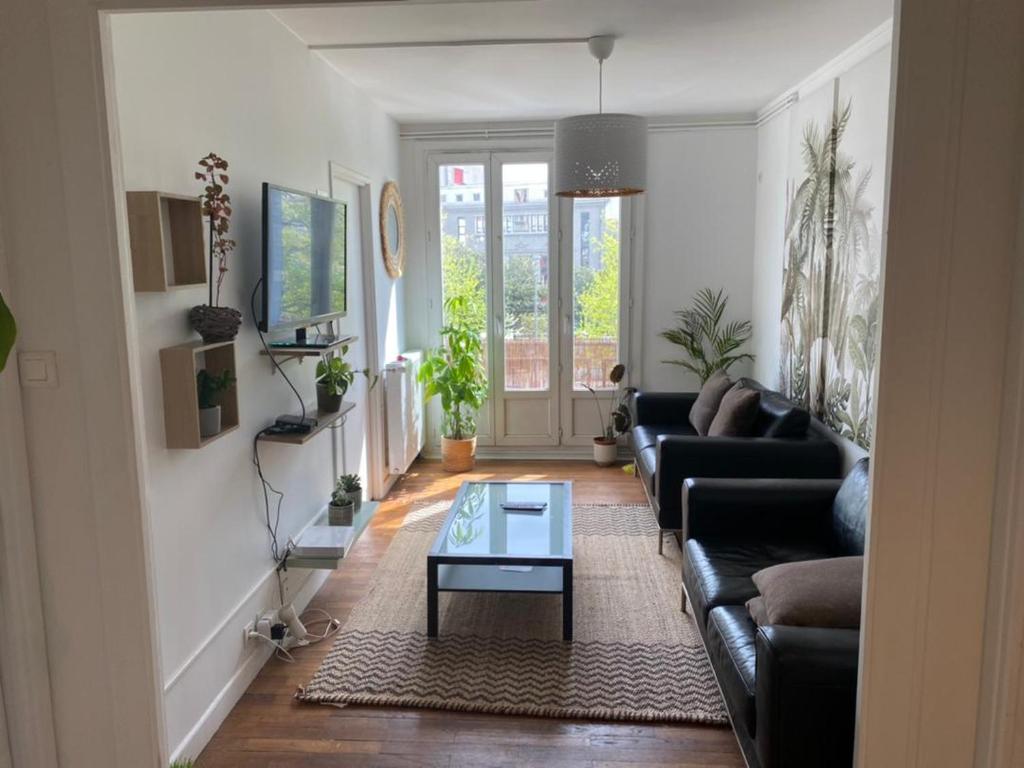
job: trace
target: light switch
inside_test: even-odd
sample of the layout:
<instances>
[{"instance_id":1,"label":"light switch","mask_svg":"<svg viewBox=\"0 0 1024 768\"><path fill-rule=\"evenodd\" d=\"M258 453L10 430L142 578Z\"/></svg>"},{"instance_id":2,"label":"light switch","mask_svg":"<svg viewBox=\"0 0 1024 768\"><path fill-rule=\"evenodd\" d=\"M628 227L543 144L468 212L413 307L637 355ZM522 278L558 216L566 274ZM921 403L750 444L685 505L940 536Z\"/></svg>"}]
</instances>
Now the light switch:
<instances>
[{"instance_id":1,"label":"light switch","mask_svg":"<svg viewBox=\"0 0 1024 768\"><path fill-rule=\"evenodd\" d=\"M19 375L22 386L26 388L54 388L58 386L58 382L56 358L56 353L52 351L42 352L19 352L18 357Z\"/></svg>"}]
</instances>

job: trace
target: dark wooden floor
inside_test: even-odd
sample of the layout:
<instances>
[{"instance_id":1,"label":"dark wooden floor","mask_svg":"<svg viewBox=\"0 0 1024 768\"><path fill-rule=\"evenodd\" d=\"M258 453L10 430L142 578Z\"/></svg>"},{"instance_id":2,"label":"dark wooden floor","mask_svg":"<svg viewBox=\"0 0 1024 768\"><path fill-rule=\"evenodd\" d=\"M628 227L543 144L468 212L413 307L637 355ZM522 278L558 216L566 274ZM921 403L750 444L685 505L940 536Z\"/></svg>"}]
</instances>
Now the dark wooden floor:
<instances>
[{"instance_id":1,"label":"dark wooden floor","mask_svg":"<svg viewBox=\"0 0 1024 768\"><path fill-rule=\"evenodd\" d=\"M248 767L315 768L322 766L502 766L558 768L625 768L629 766L689 766L742 767L743 763L730 730L722 727L559 720L410 709L300 705L291 698L294 690L311 678L329 647L329 642L298 651L296 665L270 660L201 755L198 768ZM309 606L325 609L343 622L367 587L377 563L412 503L452 498L461 482L468 479L573 479L576 503L644 502L640 482L618 468L599 468L587 462L559 461L507 462L480 462L472 474L447 475L436 462L418 462L385 501L371 525L342 567L332 575Z\"/></svg>"}]
</instances>

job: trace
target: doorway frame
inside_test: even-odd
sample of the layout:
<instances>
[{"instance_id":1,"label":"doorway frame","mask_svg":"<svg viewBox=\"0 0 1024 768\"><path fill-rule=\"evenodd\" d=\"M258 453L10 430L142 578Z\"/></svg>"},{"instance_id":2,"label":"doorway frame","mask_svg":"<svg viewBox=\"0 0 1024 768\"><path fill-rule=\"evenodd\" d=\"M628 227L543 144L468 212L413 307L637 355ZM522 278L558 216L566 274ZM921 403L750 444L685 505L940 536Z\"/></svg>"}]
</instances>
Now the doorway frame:
<instances>
[{"instance_id":1,"label":"doorway frame","mask_svg":"<svg viewBox=\"0 0 1024 768\"><path fill-rule=\"evenodd\" d=\"M963 635L977 631L984 612L948 636L928 634L925 648L924 621L952 599L975 602L986 587L987 561L965 558L970 570L951 593L936 560L962 532L964 504L991 518L1000 428L993 417L968 425L950 417L963 399L959 378L943 363L959 354L983 354L985 394L1002 400L1003 371L993 367L1005 350L1006 304L1022 300L1008 279L993 287L997 299L977 308L969 293L986 266L1005 277L1018 222L1000 208L996 221L981 215L974 225L965 216L974 205L981 212L1017 178L1018 167L994 166L985 185L969 186L959 176L977 151L981 167L994 150L1020 152L1019 115L1007 113L992 97L997 85L1003 103L1019 97L1020 88L1007 90L1005 62L994 57L1019 48L1019 11L1014 0L902 0L896 7L897 88L892 120L891 201L888 207L881 381L868 558L861 706L873 708L858 726L858 766L923 766L934 748L958 755L976 740L965 705L922 696L947 679L936 661L961 657ZM112 170L119 156L107 111L110 85L103 77L108 47L105 12L336 5L325 0L221 0L212 8L200 0L10 0L4 10L14 22L0 30L0 44L18 77L0 75L0 86L25 109L5 110L0 133L10 136L43 136L53 141L0 144L0 200L12 242L29 244L24 254L42 268L71 269L76 313L91 325L59 329L68 340L90 349L90 358L68 359L68 373L82 377L79 399L97 415L120 414L123 418L85 424L83 436L72 436L87 453L108 448L127 460L121 473L106 473L90 501L97 531L112 536L81 556L96 572L112 627L136 626L139 649L110 674L110 690L97 692L93 704L119 726L91 738L106 739L110 768L166 763L155 650L155 612L152 589L123 589L150 581L139 454L138 366L132 359L133 319L124 305L124 254L128 253L122 182ZM922 291L920 283L939 259L942 277L966 277L962 285L948 279L943 292ZM970 457L972 472L951 472L938 460L953 451ZM60 190L47 211L35 210L25 190ZM31 240L48 227L59 229L66 240L55 249ZM1 387L0 414L24 412L9 387ZM55 718L70 747L75 747L75 712ZM915 196L938 201L924 222L909 203ZM38 317L13 284L11 300L23 318ZM942 433L926 428L928 450L923 456L914 429L943 422ZM986 147L974 131L984 116L988 137L998 128L998 140ZM970 555L987 554L988 543L969 532ZM50 333L41 322L28 340L46 343ZM38 413L27 412L26 431L38 430ZM113 630L103 649L123 652ZM981 662L972 641L966 672ZM880 547L882 530L900 540ZM991 248L967 247L973 234ZM29 472L47 469L29 455ZM928 320L927 333L918 336L922 316ZM929 384L926 398L921 396L921 379ZM903 663L913 680L907 690ZM36 512L47 502L31 499ZM911 617L910 633L899 623ZM949 223L936 233L935 220Z\"/></svg>"}]
</instances>

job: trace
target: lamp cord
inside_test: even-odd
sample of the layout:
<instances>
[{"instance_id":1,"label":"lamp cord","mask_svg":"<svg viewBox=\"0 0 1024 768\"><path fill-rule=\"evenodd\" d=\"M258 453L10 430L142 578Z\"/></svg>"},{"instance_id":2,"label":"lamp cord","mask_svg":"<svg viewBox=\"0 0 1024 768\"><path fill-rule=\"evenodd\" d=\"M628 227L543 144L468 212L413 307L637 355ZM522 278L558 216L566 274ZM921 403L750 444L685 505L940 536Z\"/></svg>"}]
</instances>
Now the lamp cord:
<instances>
[{"instance_id":1,"label":"lamp cord","mask_svg":"<svg viewBox=\"0 0 1024 768\"><path fill-rule=\"evenodd\" d=\"M603 113L603 59L599 59L599 114Z\"/></svg>"}]
</instances>

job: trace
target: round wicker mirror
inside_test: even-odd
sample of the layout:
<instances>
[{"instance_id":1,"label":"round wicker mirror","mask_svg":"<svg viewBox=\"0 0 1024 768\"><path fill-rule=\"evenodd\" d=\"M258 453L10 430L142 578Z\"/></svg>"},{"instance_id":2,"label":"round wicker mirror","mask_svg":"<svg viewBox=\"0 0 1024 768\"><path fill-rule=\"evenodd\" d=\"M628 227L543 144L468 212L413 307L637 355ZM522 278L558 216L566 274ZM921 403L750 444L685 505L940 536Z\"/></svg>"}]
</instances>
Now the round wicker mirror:
<instances>
[{"instance_id":1,"label":"round wicker mirror","mask_svg":"<svg viewBox=\"0 0 1024 768\"><path fill-rule=\"evenodd\" d=\"M389 181L383 187L380 204L379 221L383 256L386 269L391 278L397 278L401 276L404 270L405 262L405 238L403 206L397 183Z\"/></svg>"}]
</instances>

